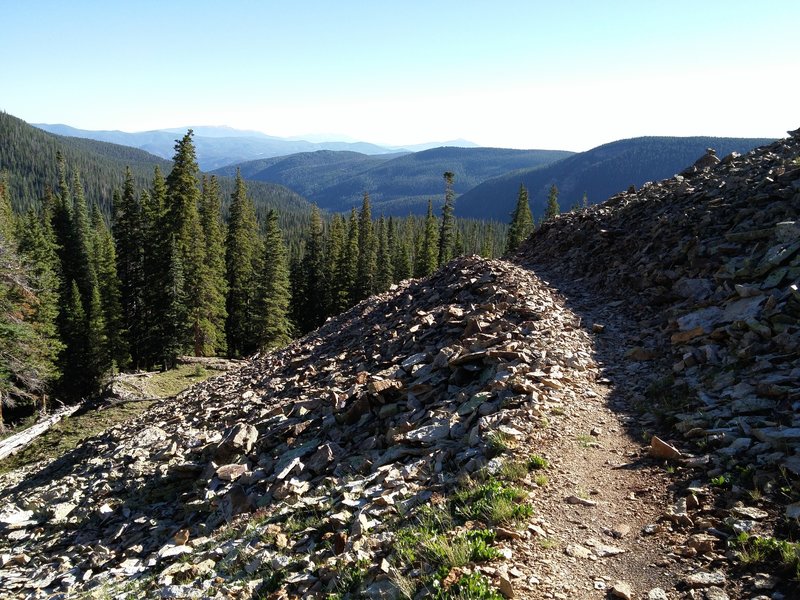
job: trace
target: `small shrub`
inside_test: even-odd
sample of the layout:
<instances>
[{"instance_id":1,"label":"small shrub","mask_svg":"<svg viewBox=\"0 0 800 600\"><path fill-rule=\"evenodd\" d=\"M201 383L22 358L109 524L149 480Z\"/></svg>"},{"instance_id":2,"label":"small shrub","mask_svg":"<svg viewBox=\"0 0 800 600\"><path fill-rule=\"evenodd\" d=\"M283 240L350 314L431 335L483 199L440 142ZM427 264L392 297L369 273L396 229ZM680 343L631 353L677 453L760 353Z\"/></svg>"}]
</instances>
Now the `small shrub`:
<instances>
[{"instance_id":1,"label":"small shrub","mask_svg":"<svg viewBox=\"0 0 800 600\"><path fill-rule=\"evenodd\" d=\"M540 456L535 454L528 457L527 466L528 470L537 470L544 469L548 468L549 464L547 460Z\"/></svg>"}]
</instances>

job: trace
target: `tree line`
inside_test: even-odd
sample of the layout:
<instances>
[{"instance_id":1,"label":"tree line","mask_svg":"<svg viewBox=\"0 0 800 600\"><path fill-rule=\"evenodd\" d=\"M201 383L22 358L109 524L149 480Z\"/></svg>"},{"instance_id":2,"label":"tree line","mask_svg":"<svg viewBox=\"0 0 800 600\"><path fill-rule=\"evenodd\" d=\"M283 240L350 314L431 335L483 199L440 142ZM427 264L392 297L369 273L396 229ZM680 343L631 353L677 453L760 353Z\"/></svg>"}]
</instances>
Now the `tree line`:
<instances>
[{"instance_id":1,"label":"tree line","mask_svg":"<svg viewBox=\"0 0 800 600\"><path fill-rule=\"evenodd\" d=\"M97 203L87 201L79 172L70 172L63 155L57 155L56 184L46 190L39 204L15 215L7 183L0 179L0 404L45 408L49 394L70 402L96 395L105 376L116 371L172 367L180 354L244 356L285 344L374 293L384 292L401 279L428 275L454 256L468 252L494 256L505 250L505 225L454 218L453 173L444 173L445 201L440 217L434 214L430 201L426 217L373 217L369 197L365 193L360 209L326 218L314 206L306 222L295 220L288 236L281 228L276 210L258 213L240 174L228 201L227 220L223 219L223 198L217 178L200 174L190 131L176 143L172 169L165 177L157 165L150 185L138 188L129 168L121 189L114 191L111 216L103 213Z\"/></svg>"}]
</instances>

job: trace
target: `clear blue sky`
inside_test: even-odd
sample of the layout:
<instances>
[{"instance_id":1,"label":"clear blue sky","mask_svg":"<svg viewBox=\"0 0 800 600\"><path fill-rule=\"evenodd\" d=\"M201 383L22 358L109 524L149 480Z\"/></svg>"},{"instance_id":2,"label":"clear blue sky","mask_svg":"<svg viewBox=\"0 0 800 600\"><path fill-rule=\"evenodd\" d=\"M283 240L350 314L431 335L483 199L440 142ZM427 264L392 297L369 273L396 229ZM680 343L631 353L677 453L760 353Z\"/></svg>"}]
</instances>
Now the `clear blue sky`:
<instances>
[{"instance_id":1,"label":"clear blue sky","mask_svg":"<svg viewBox=\"0 0 800 600\"><path fill-rule=\"evenodd\" d=\"M305 1L75 1L0 0L0 109L30 122L64 123L80 128L134 131L191 125L225 125L283 136L330 133L372 142L396 145L464 138L486 146L581 150L616 139L641 135L781 136L800 125L800 4L799 0L542 1L407 0L403 2Z\"/></svg>"}]
</instances>

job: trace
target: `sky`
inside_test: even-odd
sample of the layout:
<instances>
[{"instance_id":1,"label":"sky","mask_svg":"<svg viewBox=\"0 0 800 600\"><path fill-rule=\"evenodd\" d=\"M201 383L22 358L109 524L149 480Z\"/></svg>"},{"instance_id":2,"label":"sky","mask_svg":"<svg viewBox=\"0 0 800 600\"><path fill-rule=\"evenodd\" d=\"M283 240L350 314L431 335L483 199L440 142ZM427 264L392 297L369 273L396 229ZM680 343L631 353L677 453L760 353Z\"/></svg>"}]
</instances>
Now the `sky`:
<instances>
[{"instance_id":1,"label":"sky","mask_svg":"<svg viewBox=\"0 0 800 600\"><path fill-rule=\"evenodd\" d=\"M136 131L197 125L222 125L280 136L350 139L397 146L463 138L483 146L583 150L618 139L644 135L778 137L800 125L800 3L796 0L643 0L457 1L239 0L36 1L0 0L0 109L31 123L64 123L81 129Z\"/></svg>"}]
</instances>

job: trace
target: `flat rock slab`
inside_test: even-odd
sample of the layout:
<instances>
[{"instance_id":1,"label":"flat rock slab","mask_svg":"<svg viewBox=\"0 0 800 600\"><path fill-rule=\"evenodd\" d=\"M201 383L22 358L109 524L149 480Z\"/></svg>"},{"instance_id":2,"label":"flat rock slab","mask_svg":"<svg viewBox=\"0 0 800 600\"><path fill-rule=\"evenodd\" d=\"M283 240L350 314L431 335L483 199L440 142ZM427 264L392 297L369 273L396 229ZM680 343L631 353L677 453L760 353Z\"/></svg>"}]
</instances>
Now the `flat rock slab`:
<instances>
[{"instance_id":1,"label":"flat rock slab","mask_svg":"<svg viewBox=\"0 0 800 600\"><path fill-rule=\"evenodd\" d=\"M698 573L691 574L684 578L684 583L689 587L694 589L707 588L714 586L721 586L725 584L726 579L724 574L720 572L696 572Z\"/></svg>"}]
</instances>

